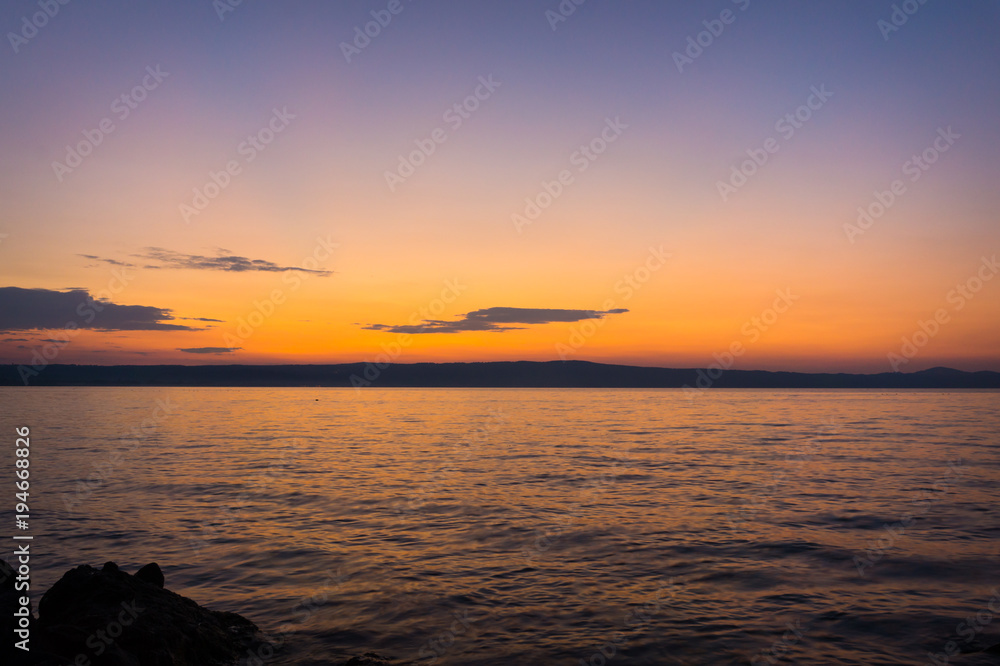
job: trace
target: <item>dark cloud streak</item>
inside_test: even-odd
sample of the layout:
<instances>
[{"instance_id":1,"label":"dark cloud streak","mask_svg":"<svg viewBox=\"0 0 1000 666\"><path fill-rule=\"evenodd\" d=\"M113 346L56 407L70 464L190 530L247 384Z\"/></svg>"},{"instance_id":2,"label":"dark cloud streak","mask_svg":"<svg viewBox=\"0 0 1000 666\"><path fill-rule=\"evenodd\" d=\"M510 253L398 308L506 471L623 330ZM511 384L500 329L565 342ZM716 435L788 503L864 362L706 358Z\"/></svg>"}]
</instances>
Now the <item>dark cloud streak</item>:
<instances>
[{"instance_id":1,"label":"dark cloud streak","mask_svg":"<svg viewBox=\"0 0 1000 666\"><path fill-rule=\"evenodd\" d=\"M0 331L52 330L70 328L110 331L162 330L190 331L199 329L179 324L167 323L175 319L170 309L136 305L121 305L95 299L86 289L73 289L61 292L47 289L27 289L15 287L1 287L0 292Z\"/></svg>"},{"instance_id":2,"label":"dark cloud streak","mask_svg":"<svg viewBox=\"0 0 1000 666\"><path fill-rule=\"evenodd\" d=\"M134 267L134 264L113 259L100 257L95 255L83 254L78 255L78 256L116 266L125 267Z\"/></svg>"},{"instance_id":3,"label":"dark cloud streak","mask_svg":"<svg viewBox=\"0 0 1000 666\"><path fill-rule=\"evenodd\" d=\"M216 257L182 253L158 247L147 247L140 253L136 253L129 256L157 263L147 263L141 268L150 269L171 269L206 270L228 272L285 272L292 271L317 275L325 277L333 274L333 271L322 270L280 265L270 261L259 259L253 259L232 254L227 250L220 248ZM137 267L136 264L90 254L80 254L81 257L125 268Z\"/></svg>"},{"instance_id":4,"label":"dark cloud streak","mask_svg":"<svg viewBox=\"0 0 1000 666\"><path fill-rule=\"evenodd\" d=\"M563 309L494 307L474 311L466 314L462 319L452 321L438 320L426 320L420 324L400 325L372 324L362 328L369 330L407 334L452 333L479 331L499 332L522 329L526 326L510 326L510 324L538 325L552 323L568 323L591 319L601 319L608 315L627 313L627 309L614 309L605 311Z\"/></svg>"},{"instance_id":5,"label":"dark cloud streak","mask_svg":"<svg viewBox=\"0 0 1000 666\"><path fill-rule=\"evenodd\" d=\"M148 264L143 268L158 269L176 269L209 270L228 272L285 272L292 271L325 276L331 275L332 271L309 269L298 267L282 266L270 261L259 259L251 259L241 256L222 253L215 257L210 257L199 255L185 254L157 247L149 247L144 249L144 253L132 255L139 258L157 262L159 264Z\"/></svg>"}]
</instances>

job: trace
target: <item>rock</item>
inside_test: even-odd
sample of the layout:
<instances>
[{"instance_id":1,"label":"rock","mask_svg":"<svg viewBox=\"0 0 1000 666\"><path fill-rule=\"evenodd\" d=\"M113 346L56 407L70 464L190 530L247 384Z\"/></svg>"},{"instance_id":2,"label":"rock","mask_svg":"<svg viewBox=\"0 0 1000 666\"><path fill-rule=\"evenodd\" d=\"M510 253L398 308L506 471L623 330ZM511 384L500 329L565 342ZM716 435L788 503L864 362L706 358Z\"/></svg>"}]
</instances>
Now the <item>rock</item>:
<instances>
[{"instance_id":1,"label":"rock","mask_svg":"<svg viewBox=\"0 0 1000 666\"><path fill-rule=\"evenodd\" d=\"M135 575L138 580L142 580L155 586L160 588L164 588L164 576L157 563L151 563L142 567Z\"/></svg>"},{"instance_id":2,"label":"rock","mask_svg":"<svg viewBox=\"0 0 1000 666\"><path fill-rule=\"evenodd\" d=\"M163 588L163 575L156 563L146 565L134 577L122 571L110 561L100 570L84 565L69 571L45 593L38 605L38 619L34 633L41 646L56 657L56 664L88 663L97 666L216 666L233 664L263 643L264 638L252 622L236 614L208 610L189 599Z\"/></svg>"},{"instance_id":3,"label":"rock","mask_svg":"<svg viewBox=\"0 0 1000 666\"><path fill-rule=\"evenodd\" d=\"M156 563L147 564L133 576L123 571L113 562L107 562L100 570L84 565L69 571L43 595L38 605L38 617L31 616L30 654L16 648L9 639L0 650L0 665L12 666L220 666L265 664L276 649L252 622L234 613L211 611L186 598L164 588L164 575ZM16 571L0 558L0 630L8 637L13 636L19 620L13 615L24 592L15 589ZM390 666L393 662L373 652L349 659L343 666Z\"/></svg>"},{"instance_id":4,"label":"rock","mask_svg":"<svg viewBox=\"0 0 1000 666\"><path fill-rule=\"evenodd\" d=\"M12 567L4 560L0 559L0 592L13 591L15 583L14 579L15 573Z\"/></svg>"},{"instance_id":5,"label":"rock","mask_svg":"<svg viewBox=\"0 0 1000 666\"><path fill-rule=\"evenodd\" d=\"M387 659L375 653L367 653L361 656L351 658L349 661L345 662L343 666L391 666L391 662Z\"/></svg>"}]
</instances>

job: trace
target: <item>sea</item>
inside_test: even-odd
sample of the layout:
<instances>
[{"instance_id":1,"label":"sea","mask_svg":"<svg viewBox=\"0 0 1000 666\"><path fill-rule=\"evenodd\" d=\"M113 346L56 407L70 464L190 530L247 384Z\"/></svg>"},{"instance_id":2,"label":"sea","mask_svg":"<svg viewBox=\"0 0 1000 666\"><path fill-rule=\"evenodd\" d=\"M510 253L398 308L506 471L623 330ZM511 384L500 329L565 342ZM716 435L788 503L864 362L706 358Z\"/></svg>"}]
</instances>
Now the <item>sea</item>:
<instances>
[{"instance_id":1,"label":"sea","mask_svg":"<svg viewBox=\"0 0 1000 666\"><path fill-rule=\"evenodd\" d=\"M444 665L793 664L997 664L1000 657L980 651L1000 640L1000 391L461 389L0 387L0 443L9 533L31 534L33 603L70 568L113 561L128 572L157 561L169 588L211 609L238 612L259 625L269 640L243 664L335 664L370 651L404 664ZM30 517L27 532L13 526L16 428L30 428ZM13 540L3 557L12 562Z\"/></svg>"}]
</instances>

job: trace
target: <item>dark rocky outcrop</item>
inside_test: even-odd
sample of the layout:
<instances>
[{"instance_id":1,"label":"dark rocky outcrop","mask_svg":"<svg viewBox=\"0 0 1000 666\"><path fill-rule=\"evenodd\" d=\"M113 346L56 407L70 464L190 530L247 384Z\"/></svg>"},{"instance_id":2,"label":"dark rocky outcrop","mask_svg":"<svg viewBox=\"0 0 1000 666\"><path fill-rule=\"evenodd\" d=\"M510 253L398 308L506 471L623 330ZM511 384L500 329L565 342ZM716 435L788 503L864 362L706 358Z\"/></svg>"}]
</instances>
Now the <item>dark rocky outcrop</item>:
<instances>
[{"instance_id":1,"label":"dark rocky outcrop","mask_svg":"<svg viewBox=\"0 0 1000 666\"><path fill-rule=\"evenodd\" d=\"M140 568L135 575L136 578L160 588L164 588L165 578L157 563L151 563Z\"/></svg>"},{"instance_id":2,"label":"dark rocky outcrop","mask_svg":"<svg viewBox=\"0 0 1000 666\"><path fill-rule=\"evenodd\" d=\"M387 659L375 653L367 653L361 656L352 658L342 666L391 666L391 662Z\"/></svg>"},{"instance_id":3,"label":"dark rocky outcrop","mask_svg":"<svg viewBox=\"0 0 1000 666\"><path fill-rule=\"evenodd\" d=\"M45 593L38 605L37 619L32 622L30 653L14 652L10 662L46 666L77 664L81 666L208 666L236 664L242 656L254 651L264 642L263 636L252 622L236 614L205 609L190 599L163 588L163 574L156 564L146 565L133 577L110 561L100 570L84 565L69 571ZM2 583L4 614L16 602L7 599L8 586ZM0 579L6 573L0 567Z\"/></svg>"},{"instance_id":4,"label":"dark rocky outcrop","mask_svg":"<svg viewBox=\"0 0 1000 666\"><path fill-rule=\"evenodd\" d=\"M259 656L275 657L275 648L250 620L234 613L207 610L191 600L164 588L164 575L156 563L148 564L131 576L112 562L108 562L100 569L85 565L69 571L42 596L31 622L30 654L15 648L9 639L0 651L0 664L18 666L202 666L259 665L270 661ZM13 614L23 593L15 590L16 574L6 562L0 560L0 628L7 637L13 636L17 621ZM374 653L350 659L345 666L387 666L391 663Z\"/></svg>"}]
</instances>

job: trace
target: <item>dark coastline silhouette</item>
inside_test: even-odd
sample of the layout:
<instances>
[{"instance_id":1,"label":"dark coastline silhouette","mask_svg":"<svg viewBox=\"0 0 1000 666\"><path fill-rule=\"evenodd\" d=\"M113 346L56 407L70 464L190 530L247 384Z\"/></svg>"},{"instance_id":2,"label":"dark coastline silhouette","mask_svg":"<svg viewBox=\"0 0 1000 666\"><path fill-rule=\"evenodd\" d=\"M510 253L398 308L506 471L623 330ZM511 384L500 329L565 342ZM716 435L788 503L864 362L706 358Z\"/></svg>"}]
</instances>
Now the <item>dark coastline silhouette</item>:
<instances>
[{"instance_id":1,"label":"dark coastline silhouette","mask_svg":"<svg viewBox=\"0 0 1000 666\"><path fill-rule=\"evenodd\" d=\"M581 388L682 388L698 392L715 388L805 389L819 388L842 389L1000 389L1000 373L988 371L968 372L947 368L934 368L913 373L891 372L871 374L778 372L756 370L678 369L601 364L583 361L560 361L540 362L519 361L509 362L391 364L380 367L372 363L325 365L130 365L126 366L50 365L26 372L24 366L0 365L0 386L255 386L278 387L314 386L333 387L442 387Z\"/></svg>"}]
</instances>

